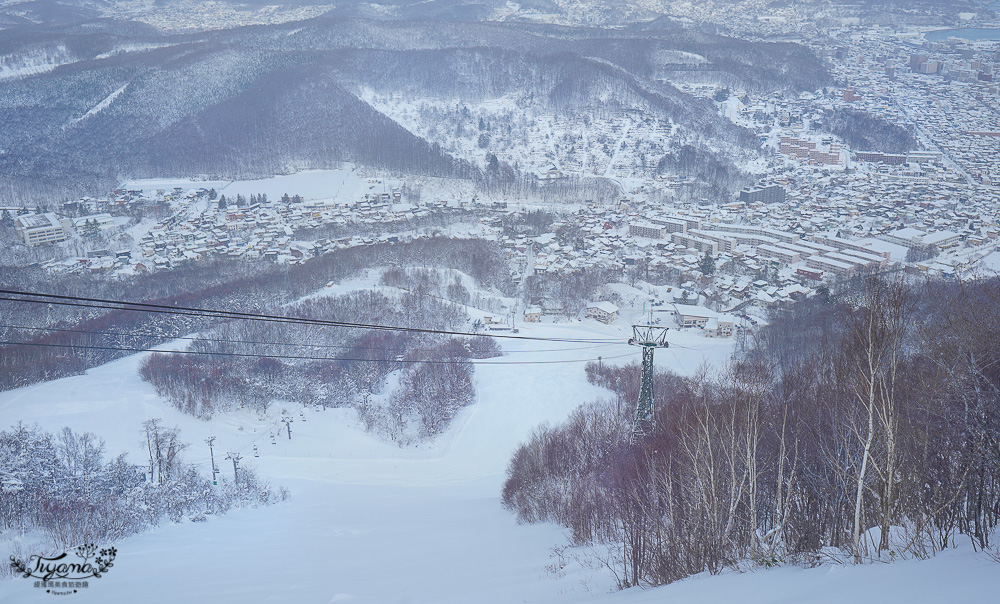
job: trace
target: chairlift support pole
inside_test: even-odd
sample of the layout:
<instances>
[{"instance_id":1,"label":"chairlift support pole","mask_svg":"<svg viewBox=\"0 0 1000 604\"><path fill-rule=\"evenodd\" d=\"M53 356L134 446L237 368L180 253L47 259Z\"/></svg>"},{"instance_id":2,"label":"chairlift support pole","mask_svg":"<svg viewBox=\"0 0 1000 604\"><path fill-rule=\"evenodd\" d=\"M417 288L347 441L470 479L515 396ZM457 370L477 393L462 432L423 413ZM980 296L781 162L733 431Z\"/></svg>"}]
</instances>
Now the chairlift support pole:
<instances>
[{"instance_id":1,"label":"chairlift support pole","mask_svg":"<svg viewBox=\"0 0 1000 604\"><path fill-rule=\"evenodd\" d=\"M238 464L242 457L241 453L235 452L228 452L226 459L229 459L233 461L234 477L234 483L238 481L238 477L237 473L238 469Z\"/></svg>"},{"instance_id":2,"label":"chairlift support pole","mask_svg":"<svg viewBox=\"0 0 1000 604\"><path fill-rule=\"evenodd\" d=\"M210 457L213 480L213 485L217 484L217 478L218 469L214 462L214 455L213 444L216 438L215 436L211 436L204 441L209 445L210 451Z\"/></svg>"},{"instance_id":3,"label":"chairlift support pole","mask_svg":"<svg viewBox=\"0 0 1000 604\"><path fill-rule=\"evenodd\" d=\"M640 442L643 438L651 432L654 413L653 402L653 357L655 348L666 348L670 345L666 340L666 333L668 328L649 325L633 325L633 337L629 339L628 344L642 348L641 382L640 391L633 422L631 438L632 443Z\"/></svg>"}]
</instances>

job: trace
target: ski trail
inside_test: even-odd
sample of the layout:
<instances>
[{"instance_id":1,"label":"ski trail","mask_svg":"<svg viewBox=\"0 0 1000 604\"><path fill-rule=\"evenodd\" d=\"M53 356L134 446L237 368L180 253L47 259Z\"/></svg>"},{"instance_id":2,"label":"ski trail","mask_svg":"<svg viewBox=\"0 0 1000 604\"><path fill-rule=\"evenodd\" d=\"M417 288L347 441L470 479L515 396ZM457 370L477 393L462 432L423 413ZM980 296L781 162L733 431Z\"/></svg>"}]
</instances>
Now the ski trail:
<instances>
[{"instance_id":1,"label":"ski trail","mask_svg":"<svg viewBox=\"0 0 1000 604\"><path fill-rule=\"evenodd\" d=\"M629 123L624 127L621 137L620 137L612 154L608 165L603 175L605 177L611 177L613 168L618 159L622 147L631 129L632 125L633 124Z\"/></svg>"},{"instance_id":2,"label":"ski trail","mask_svg":"<svg viewBox=\"0 0 1000 604\"><path fill-rule=\"evenodd\" d=\"M93 107L80 117L70 122L68 126L74 125L102 111L111 105L113 101L125 91L129 84L127 83L113 92L106 97L99 103Z\"/></svg>"},{"instance_id":3,"label":"ski trail","mask_svg":"<svg viewBox=\"0 0 1000 604\"><path fill-rule=\"evenodd\" d=\"M557 170L562 171L562 167L558 155L556 146L553 139L552 124L547 122L546 127L546 141L552 156L552 161Z\"/></svg>"}]
</instances>

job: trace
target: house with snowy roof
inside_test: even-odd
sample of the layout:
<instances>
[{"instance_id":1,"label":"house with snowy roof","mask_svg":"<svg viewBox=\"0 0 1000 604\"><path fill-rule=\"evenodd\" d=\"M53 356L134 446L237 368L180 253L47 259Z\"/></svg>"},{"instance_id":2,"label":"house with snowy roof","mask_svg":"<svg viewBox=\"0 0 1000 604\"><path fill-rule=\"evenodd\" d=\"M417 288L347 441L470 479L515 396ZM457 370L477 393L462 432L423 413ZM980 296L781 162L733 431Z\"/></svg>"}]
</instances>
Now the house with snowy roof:
<instances>
[{"instance_id":1,"label":"house with snowy roof","mask_svg":"<svg viewBox=\"0 0 1000 604\"><path fill-rule=\"evenodd\" d=\"M702 306L694 305L674 304L673 309L678 325L682 327L704 327L710 319L718 319L719 313Z\"/></svg>"},{"instance_id":2,"label":"house with snowy roof","mask_svg":"<svg viewBox=\"0 0 1000 604\"><path fill-rule=\"evenodd\" d=\"M731 314L721 314L716 317L710 318L705 324L705 337L730 337L733 333L735 321L735 316Z\"/></svg>"},{"instance_id":3,"label":"house with snowy roof","mask_svg":"<svg viewBox=\"0 0 1000 604\"><path fill-rule=\"evenodd\" d=\"M588 303L586 314L587 318L593 318L604 323L609 324L613 322L617 319L618 307L610 302L604 301L598 302Z\"/></svg>"}]
</instances>

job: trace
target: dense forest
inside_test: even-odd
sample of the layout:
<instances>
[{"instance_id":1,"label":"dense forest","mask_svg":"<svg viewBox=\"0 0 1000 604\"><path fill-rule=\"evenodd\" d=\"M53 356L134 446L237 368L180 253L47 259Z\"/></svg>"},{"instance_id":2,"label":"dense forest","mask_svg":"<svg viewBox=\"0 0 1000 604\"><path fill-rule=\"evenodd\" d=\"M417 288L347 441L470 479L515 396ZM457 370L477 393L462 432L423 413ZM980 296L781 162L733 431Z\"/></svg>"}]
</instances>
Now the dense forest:
<instances>
[{"instance_id":1,"label":"dense forest","mask_svg":"<svg viewBox=\"0 0 1000 604\"><path fill-rule=\"evenodd\" d=\"M862 111L841 109L826 112L821 121L821 127L844 140L852 149L888 153L905 153L917 148L917 142L913 135L904 128Z\"/></svg>"},{"instance_id":2,"label":"dense forest","mask_svg":"<svg viewBox=\"0 0 1000 604\"><path fill-rule=\"evenodd\" d=\"M649 436L630 444L631 418L639 388L639 367L588 366L589 380L610 390L615 398L583 405L564 425L540 428L512 457L502 495L504 504L524 522L555 521L570 527L575 543L609 545L605 563L615 571L621 587L665 584L699 572L790 563L811 566L829 559L862 561L928 557L963 540L985 550L1000 519L1000 348L1000 280L967 283L941 282L914 284L870 274L834 293L794 305L758 333L753 346L724 369L686 377L659 371L655 376L656 414Z\"/></svg>"}]
</instances>

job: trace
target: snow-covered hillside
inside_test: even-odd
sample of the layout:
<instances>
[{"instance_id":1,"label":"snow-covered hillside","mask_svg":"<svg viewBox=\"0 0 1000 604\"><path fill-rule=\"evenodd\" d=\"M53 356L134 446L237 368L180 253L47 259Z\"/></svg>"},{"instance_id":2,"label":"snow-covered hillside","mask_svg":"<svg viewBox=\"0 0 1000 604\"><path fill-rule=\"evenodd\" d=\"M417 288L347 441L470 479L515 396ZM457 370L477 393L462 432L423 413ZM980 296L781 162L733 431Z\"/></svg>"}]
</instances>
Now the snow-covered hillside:
<instances>
[{"instance_id":1,"label":"snow-covered hillside","mask_svg":"<svg viewBox=\"0 0 1000 604\"><path fill-rule=\"evenodd\" d=\"M603 345L507 340L502 361L570 361L544 364L483 364L476 367L477 403L463 412L434 443L402 449L363 433L348 409L306 410L278 403L267 416L234 411L205 422L180 413L158 397L136 373L145 353L121 359L77 376L0 394L0 423L36 422L49 431L68 425L79 431L93 431L106 439L108 454L126 450L139 462L144 458L139 426L147 419L161 417L167 426L180 426L182 439L192 443L186 458L208 472L207 436L216 436L216 462L224 473L232 470L225 452L239 452L272 483L290 488L291 500L274 506L233 512L201 523L170 524L119 543L114 569L75 596L75 601L154 602L497 602L731 602L951 601L956 589L987 600L1000 579L1000 566L964 546L930 561L859 567L828 565L809 570L784 568L711 578L699 576L657 590L613 592L614 578L604 567L574 561L570 552L562 569L551 549L567 544L567 531L552 525L521 525L499 505L499 492L509 454L540 422L558 422L581 402L609 394L587 383L581 360L602 356L606 362L623 363L636 359L636 350L624 344ZM671 332L672 348L657 352L657 364L690 374L701 364L724 362L732 343L706 339L696 332ZM549 337L625 339L627 322L607 326L593 322L523 326L521 334ZM18 578L0 582L0 602L25 602L43 596L31 581ZM290 440L278 420L283 410L295 419Z\"/></svg>"},{"instance_id":2,"label":"snow-covered hillside","mask_svg":"<svg viewBox=\"0 0 1000 604\"><path fill-rule=\"evenodd\" d=\"M452 154L484 167L486 152L494 153L500 160L544 178L556 178L564 176L653 176L657 162L670 147L685 142L676 138L678 127L669 120L660 118L641 106L621 115L592 111L584 115L557 114L532 106L537 104L526 96L491 99L476 103L455 99L442 100L398 94L381 96L370 89L361 89L361 98L414 134L437 143ZM610 94L602 102L611 102Z\"/></svg>"},{"instance_id":3,"label":"snow-covered hillside","mask_svg":"<svg viewBox=\"0 0 1000 604\"><path fill-rule=\"evenodd\" d=\"M13 79L47 73L62 65L72 63L74 59L68 49L63 44L51 49L37 50L23 54L15 55L0 56L0 80Z\"/></svg>"}]
</instances>

